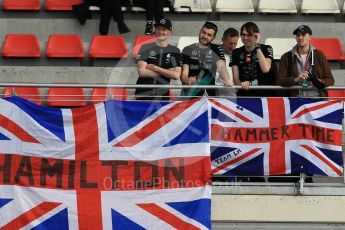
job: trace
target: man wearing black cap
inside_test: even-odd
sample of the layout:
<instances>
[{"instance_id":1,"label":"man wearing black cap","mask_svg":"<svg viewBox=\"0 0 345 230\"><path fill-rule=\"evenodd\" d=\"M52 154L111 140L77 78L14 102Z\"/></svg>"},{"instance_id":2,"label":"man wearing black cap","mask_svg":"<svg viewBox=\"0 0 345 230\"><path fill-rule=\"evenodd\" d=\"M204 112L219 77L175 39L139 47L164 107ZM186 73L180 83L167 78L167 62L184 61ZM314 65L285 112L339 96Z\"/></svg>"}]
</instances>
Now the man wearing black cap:
<instances>
[{"instance_id":1,"label":"man wearing black cap","mask_svg":"<svg viewBox=\"0 0 345 230\"><path fill-rule=\"evenodd\" d=\"M292 32L295 36L297 44L288 52L283 55L280 60L277 82L282 86L303 86L307 87L310 86L314 89L310 91L308 90L290 91L289 96L312 97L323 97L327 96L327 92L323 89L327 86L331 86L334 84L334 80L330 66L324 54L319 50L313 47L310 42L312 38L312 31L310 27L306 25L301 25Z\"/></svg>"},{"instance_id":2,"label":"man wearing black cap","mask_svg":"<svg viewBox=\"0 0 345 230\"><path fill-rule=\"evenodd\" d=\"M138 71L139 77L136 84L146 84L169 85L171 79L178 80L180 79L181 71L182 59L180 51L178 48L169 44L168 40L171 34L172 26L171 21L163 18L155 24L155 31L156 41L152 43L146 44L141 47L137 58L138 62ZM144 88L138 88L135 93L138 100L168 100L168 89Z\"/></svg>"},{"instance_id":3,"label":"man wearing black cap","mask_svg":"<svg viewBox=\"0 0 345 230\"><path fill-rule=\"evenodd\" d=\"M184 85L215 85L215 79L217 71L218 70L221 77L223 79L224 85L228 86L233 85L233 81L230 78L226 67L223 49L218 45L212 43L216 36L218 29L217 25L212 22L206 21L199 32L199 42L185 47L182 52L183 62L181 80ZM182 96L194 97L203 95L205 90L201 89L186 89L181 92ZM209 88L207 92L209 96L215 96L217 91Z\"/></svg>"}]
</instances>

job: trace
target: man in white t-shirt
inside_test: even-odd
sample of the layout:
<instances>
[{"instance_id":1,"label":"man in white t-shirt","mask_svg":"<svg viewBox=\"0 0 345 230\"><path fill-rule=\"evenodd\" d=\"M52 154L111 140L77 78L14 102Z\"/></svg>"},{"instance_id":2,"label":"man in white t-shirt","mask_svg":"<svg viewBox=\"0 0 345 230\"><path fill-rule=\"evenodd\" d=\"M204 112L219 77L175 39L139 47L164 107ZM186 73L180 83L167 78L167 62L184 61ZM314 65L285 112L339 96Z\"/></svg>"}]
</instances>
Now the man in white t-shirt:
<instances>
[{"instance_id":1,"label":"man in white t-shirt","mask_svg":"<svg viewBox=\"0 0 345 230\"><path fill-rule=\"evenodd\" d=\"M230 79L231 82L233 82L233 78L232 69L229 65L231 59L232 51L236 48L238 41L239 37L239 33L236 29L232 28L229 28L224 31L222 38L222 42L221 47L222 47L224 51L224 55L226 63L226 65ZM236 90L231 88L225 88L223 89L218 89L217 95L220 96L236 96ZM224 85L222 78L219 76L219 72L217 71L215 83L217 85Z\"/></svg>"}]
</instances>

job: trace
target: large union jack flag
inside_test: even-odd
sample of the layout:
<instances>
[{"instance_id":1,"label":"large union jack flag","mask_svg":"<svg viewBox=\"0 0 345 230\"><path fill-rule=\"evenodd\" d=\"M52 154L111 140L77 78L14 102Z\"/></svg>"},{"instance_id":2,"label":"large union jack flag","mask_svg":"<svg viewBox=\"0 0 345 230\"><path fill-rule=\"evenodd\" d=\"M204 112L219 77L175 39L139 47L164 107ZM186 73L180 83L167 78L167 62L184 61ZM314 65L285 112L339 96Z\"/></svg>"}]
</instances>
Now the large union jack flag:
<instances>
[{"instance_id":1,"label":"large union jack flag","mask_svg":"<svg viewBox=\"0 0 345 230\"><path fill-rule=\"evenodd\" d=\"M244 98L242 99L211 99L211 134L211 147L212 173L218 175L274 175L303 173L333 176L343 176L343 164L341 139L343 104L338 101L317 100L294 98L270 98L254 99Z\"/></svg>"},{"instance_id":2,"label":"large union jack flag","mask_svg":"<svg viewBox=\"0 0 345 230\"><path fill-rule=\"evenodd\" d=\"M208 107L206 98L183 102L164 102L158 103L109 101L88 107L72 109L44 108L17 97L0 99L0 230L27 229L166 229L211 229L210 202L211 192L210 185L210 163L209 118Z\"/></svg>"}]
</instances>

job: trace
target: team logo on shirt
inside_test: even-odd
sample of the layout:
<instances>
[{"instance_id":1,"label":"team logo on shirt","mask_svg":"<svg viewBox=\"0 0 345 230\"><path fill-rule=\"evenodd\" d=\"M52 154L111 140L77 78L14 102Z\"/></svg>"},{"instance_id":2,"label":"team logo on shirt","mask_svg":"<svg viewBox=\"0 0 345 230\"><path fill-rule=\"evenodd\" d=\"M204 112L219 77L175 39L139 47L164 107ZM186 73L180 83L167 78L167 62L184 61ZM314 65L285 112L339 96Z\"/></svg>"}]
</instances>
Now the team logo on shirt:
<instances>
[{"instance_id":1,"label":"team logo on shirt","mask_svg":"<svg viewBox=\"0 0 345 230\"><path fill-rule=\"evenodd\" d=\"M195 50L193 50L191 54L193 55L197 55L197 51Z\"/></svg>"},{"instance_id":2,"label":"team logo on shirt","mask_svg":"<svg viewBox=\"0 0 345 230\"><path fill-rule=\"evenodd\" d=\"M206 57L206 59L212 59L212 50L210 49L207 54Z\"/></svg>"},{"instance_id":3,"label":"team logo on shirt","mask_svg":"<svg viewBox=\"0 0 345 230\"><path fill-rule=\"evenodd\" d=\"M189 68L192 70L197 70L201 67L197 64L190 64Z\"/></svg>"},{"instance_id":4,"label":"team logo on shirt","mask_svg":"<svg viewBox=\"0 0 345 230\"><path fill-rule=\"evenodd\" d=\"M166 56L165 63L168 64L170 63L171 55L169 52Z\"/></svg>"},{"instance_id":5,"label":"team logo on shirt","mask_svg":"<svg viewBox=\"0 0 345 230\"><path fill-rule=\"evenodd\" d=\"M149 52L150 56L155 56L156 54L156 52L155 51L151 51Z\"/></svg>"},{"instance_id":6,"label":"team logo on shirt","mask_svg":"<svg viewBox=\"0 0 345 230\"><path fill-rule=\"evenodd\" d=\"M249 64L252 60L253 59L255 58L253 57L252 56L250 53L249 58L250 60L248 61L247 55L246 55L243 53L241 53L239 59L239 63L242 64L246 64L244 63Z\"/></svg>"},{"instance_id":7,"label":"team logo on shirt","mask_svg":"<svg viewBox=\"0 0 345 230\"><path fill-rule=\"evenodd\" d=\"M244 60L245 56L244 53L241 53L240 56L240 60Z\"/></svg>"}]
</instances>

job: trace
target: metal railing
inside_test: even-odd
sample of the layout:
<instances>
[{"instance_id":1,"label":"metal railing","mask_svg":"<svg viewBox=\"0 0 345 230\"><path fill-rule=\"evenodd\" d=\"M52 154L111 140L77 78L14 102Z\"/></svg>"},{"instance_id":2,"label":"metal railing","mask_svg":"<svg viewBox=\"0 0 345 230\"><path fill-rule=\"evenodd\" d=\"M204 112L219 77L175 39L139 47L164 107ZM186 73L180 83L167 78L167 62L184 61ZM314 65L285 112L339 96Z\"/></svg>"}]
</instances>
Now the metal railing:
<instances>
[{"instance_id":1,"label":"metal railing","mask_svg":"<svg viewBox=\"0 0 345 230\"><path fill-rule=\"evenodd\" d=\"M77 83L79 84L73 83L25 83L10 82L6 83L0 83L0 87L29 87L48 88L52 87L67 88L71 87L76 88L126 88L130 89L143 88L170 89L183 89L187 88L198 89L221 89L228 88L241 89L241 86L231 86L205 85L165 85L147 84L143 85L135 84L106 84L84 83ZM297 86L285 87L273 85L266 85L264 86L251 86L251 89L266 90L288 90L286 91L293 90L312 90L316 89L312 87ZM327 90L329 89L336 90L345 90L345 86L333 86L324 88Z\"/></svg>"},{"instance_id":2,"label":"metal railing","mask_svg":"<svg viewBox=\"0 0 345 230\"><path fill-rule=\"evenodd\" d=\"M121 84L89 84L81 83L83 84L65 83L0 83L0 87L13 87L13 95L17 95L15 89L17 87L26 87L49 88L83 88L87 89L100 88L114 88L137 89L147 88L158 89L170 89L174 90L191 89L204 89L206 94L206 89L241 89L241 86L233 86L229 87L225 86L207 85L153 85ZM295 86L290 87L274 86L270 86L252 86L251 89L256 90L263 90L278 91L302 90L306 91L313 90L315 89L311 87ZM327 91L328 89L335 90L345 90L345 86L334 86L325 88ZM183 96L177 95L177 97L181 99L186 98L191 98L188 96ZM39 96L46 97L47 95L43 93ZM35 95L24 94L27 96L33 96ZM326 97L312 97L315 98L326 98ZM44 97L40 99L44 102ZM60 95L63 96L71 96L69 95ZM0 96L4 96L4 94L0 94ZM76 96L82 96L80 95L73 95ZM101 94L97 96L102 96ZM219 97L224 97L223 95ZM332 97L327 97L328 99Z\"/></svg>"}]
</instances>

